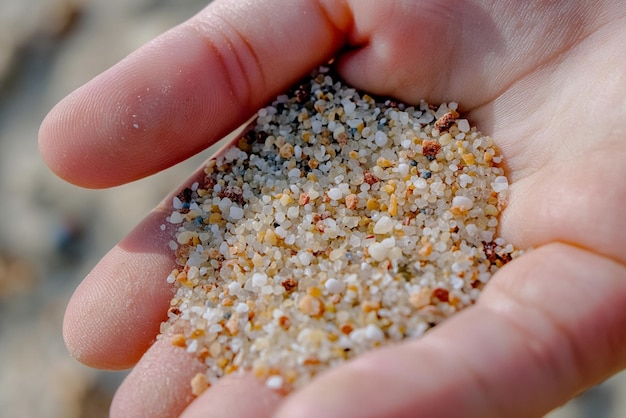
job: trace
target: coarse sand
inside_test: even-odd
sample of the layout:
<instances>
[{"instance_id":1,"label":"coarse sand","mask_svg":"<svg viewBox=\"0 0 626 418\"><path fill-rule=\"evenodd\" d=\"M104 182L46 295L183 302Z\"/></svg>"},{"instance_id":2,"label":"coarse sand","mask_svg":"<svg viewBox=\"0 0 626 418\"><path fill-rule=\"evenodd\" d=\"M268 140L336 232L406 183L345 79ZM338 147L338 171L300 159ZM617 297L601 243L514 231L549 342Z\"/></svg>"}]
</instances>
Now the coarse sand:
<instances>
[{"instance_id":1,"label":"coarse sand","mask_svg":"<svg viewBox=\"0 0 626 418\"><path fill-rule=\"evenodd\" d=\"M274 388L287 391L300 387L319 372L382 345L422 336L427 330L476 301L482 288L500 267L520 253L497 236L498 216L506 203L508 184L493 140L477 131L457 111L457 103L410 106L388 100L378 101L336 80L330 67L321 67L306 80L258 112L257 117L236 143L206 164L204 178L174 197L167 221L179 228L170 244L179 265L166 279L177 288L160 336L196 355L207 365L207 374L194 377L193 390L198 395L225 374L248 370Z\"/></svg>"}]
</instances>

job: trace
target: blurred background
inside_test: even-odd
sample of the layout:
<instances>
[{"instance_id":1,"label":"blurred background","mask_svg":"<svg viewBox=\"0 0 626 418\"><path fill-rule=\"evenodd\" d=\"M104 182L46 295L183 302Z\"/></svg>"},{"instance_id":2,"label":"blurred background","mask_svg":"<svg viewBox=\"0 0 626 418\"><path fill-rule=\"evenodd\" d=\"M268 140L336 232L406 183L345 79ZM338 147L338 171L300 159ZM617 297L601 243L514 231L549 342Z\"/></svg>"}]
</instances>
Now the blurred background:
<instances>
[{"instance_id":1,"label":"blurred background","mask_svg":"<svg viewBox=\"0 0 626 418\"><path fill-rule=\"evenodd\" d=\"M108 408L115 390L126 373L97 371L81 365L67 354L60 334L65 306L75 287L102 256L172 189L197 167L209 154L205 153L156 176L124 186L102 191L83 190L65 183L51 174L40 159L37 147L37 135L40 122L52 106L71 91L110 66L148 40L199 11L211 0L0 0L0 353L0 416L26 418L96 418L108 416ZM626 374L622 374L587 392L549 415L550 418L611 418L626 417Z\"/></svg>"}]
</instances>

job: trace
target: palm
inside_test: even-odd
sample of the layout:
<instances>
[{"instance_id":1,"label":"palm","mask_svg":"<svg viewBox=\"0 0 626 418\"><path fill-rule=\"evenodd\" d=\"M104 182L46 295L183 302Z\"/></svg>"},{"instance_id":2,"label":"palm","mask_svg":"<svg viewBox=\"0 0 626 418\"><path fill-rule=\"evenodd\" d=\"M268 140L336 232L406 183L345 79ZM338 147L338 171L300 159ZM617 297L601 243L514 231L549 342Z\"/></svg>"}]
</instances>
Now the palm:
<instances>
[{"instance_id":1,"label":"palm","mask_svg":"<svg viewBox=\"0 0 626 418\"><path fill-rule=\"evenodd\" d=\"M399 2L355 9L353 26L348 13L333 12L333 30L313 41L306 33L324 30L295 20L283 23L289 28L301 24L305 45L318 45L318 57L294 57L296 70L288 74L270 62L272 47L252 44L264 70L230 76L223 80L223 69L232 70L228 54L215 65L214 80L194 81L194 87L208 87L222 95L231 116L191 125L201 132L193 132L181 123L206 119L201 111L216 116L215 100L182 87L176 100L198 106L179 119L161 114L165 122L119 151L106 150L114 158L81 163L84 147L91 147L97 157L99 144L80 145L80 138L93 136L92 127L75 129L76 144L61 150L71 158L62 164L50 145L47 150L48 161L64 176L93 187L108 186L155 172L201 149L209 138L224 135L270 98L341 46L343 34L354 48L338 60L343 76L356 87L408 101L458 101L474 123L495 138L506 158L508 173L513 182L509 205L502 217L501 235L518 246L537 248L504 269L486 290L479 304L430 333L427 339L372 354L325 376L287 406L286 416L298 416L316 398L318 413L352 404L351 416L405 416L418 404L426 417L447 411L435 400L444 395L456 399L477 415L508 415L523 409L524 416L545 412L590 384L623 368L626 314L614 307L626 302L625 259L621 202L626 202L626 187L619 181L626 173L621 162L626 156L625 136L624 6L563 2L559 7L503 1L480 8L468 2ZM95 366L116 368L132 365L152 342L171 294L163 279L172 266L165 235L156 236L164 214L157 209L98 265L77 292L68 309L65 332L69 347L81 360ZM187 382L202 366L160 341L144 357L119 394L115 408L127 415L166 414L181 410L189 402ZM246 380L214 387L190 409L198 410L208 402L245 417L258 406L250 396L248 402L232 402L248 390L263 395L268 412L281 400L254 382ZM187 139L187 144L173 148L170 140L155 143L163 152L120 173L101 170L134 161L136 153L155 148L154 139ZM194 30L209 36L217 47L233 33L205 17L194 21ZM160 80L155 73L142 85L120 94L131 113L143 110L132 96ZM42 146L66 132L52 122L42 128ZM74 110L66 105L57 115L68 110L76 124L91 110ZM79 100L105 85L100 79L78 94ZM264 94L255 97L243 81L264 86ZM161 100L157 97L149 116L158 118ZM246 66L251 56L248 49L239 57ZM101 311L104 316L85 317L84 312ZM218 5L213 13L232 17ZM440 371L455 366L455 376ZM219 90L224 82L236 92ZM136 64L155 54L135 57ZM110 94L97 93L106 104ZM119 124L108 128L119 135ZM174 384L163 384L166 373ZM266 77L271 70L283 75ZM188 77L202 71L191 68ZM85 339L93 329L99 333Z\"/></svg>"}]
</instances>

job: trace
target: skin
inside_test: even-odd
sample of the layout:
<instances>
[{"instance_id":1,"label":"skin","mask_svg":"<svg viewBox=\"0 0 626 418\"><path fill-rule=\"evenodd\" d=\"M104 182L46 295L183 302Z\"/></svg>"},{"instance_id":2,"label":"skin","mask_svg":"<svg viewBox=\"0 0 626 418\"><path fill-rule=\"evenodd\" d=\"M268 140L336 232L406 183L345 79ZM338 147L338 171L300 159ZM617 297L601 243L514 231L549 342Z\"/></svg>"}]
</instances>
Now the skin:
<instances>
[{"instance_id":1,"label":"skin","mask_svg":"<svg viewBox=\"0 0 626 418\"><path fill-rule=\"evenodd\" d=\"M124 183L158 172L210 145L248 119L261 106L319 64L336 55L341 75L356 88L414 103L423 98L432 103L455 100L465 115L484 132L494 137L504 155L511 184L509 203L501 218L500 233L510 243L534 250L506 265L489 283L478 303L435 329L424 338L370 353L320 376L306 388L283 398L250 378L227 378L190 403L189 380L202 366L166 339L154 342L172 294L164 279L174 264L167 244L173 231L160 231L169 198L103 258L76 291L67 308L63 333L69 350L79 360L94 367L117 369L138 365L118 391L110 411L113 417L197 417L431 417L462 416L469 417L538 417L626 367L626 220L623 215L626 195L626 41L626 7L623 1L416 0L412 1L267 0L261 1L217 0L196 16L151 42L61 101L41 124L40 147L45 162L60 176L83 187L102 188Z\"/></svg>"}]
</instances>

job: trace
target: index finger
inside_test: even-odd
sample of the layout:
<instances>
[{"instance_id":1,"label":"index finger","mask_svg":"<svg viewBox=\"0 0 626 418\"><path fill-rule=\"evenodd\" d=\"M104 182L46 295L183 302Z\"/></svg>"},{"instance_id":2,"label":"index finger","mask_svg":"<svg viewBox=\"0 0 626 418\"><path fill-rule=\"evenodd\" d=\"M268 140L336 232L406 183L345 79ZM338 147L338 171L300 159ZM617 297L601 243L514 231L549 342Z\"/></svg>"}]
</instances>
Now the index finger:
<instances>
[{"instance_id":1,"label":"index finger","mask_svg":"<svg viewBox=\"0 0 626 418\"><path fill-rule=\"evenodd\" d=\"M162 170L202 150L232 131L250 117L255 110L309 72L311 68L327 60L343 45L345 29L350 23L350 15L338 1L288 1L239 2L217 0L193 18L150 42L110 69L77 90L56 106L45 119L40 130L40 148L45 162L62 178L79 185L92 188L110 187L138 179Z\"/></svg>"}]
</instances>

